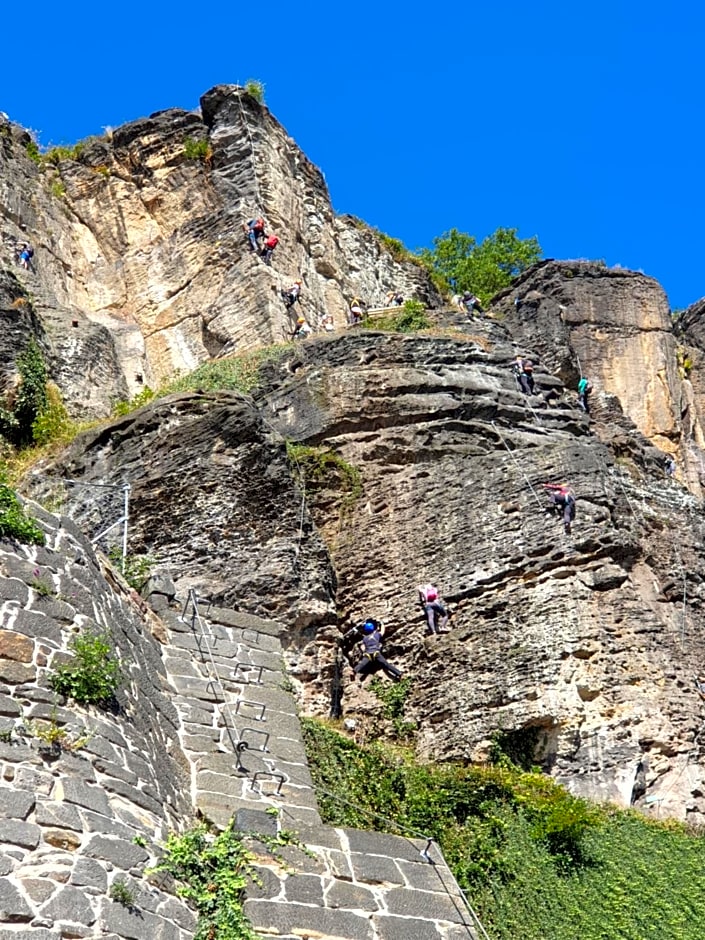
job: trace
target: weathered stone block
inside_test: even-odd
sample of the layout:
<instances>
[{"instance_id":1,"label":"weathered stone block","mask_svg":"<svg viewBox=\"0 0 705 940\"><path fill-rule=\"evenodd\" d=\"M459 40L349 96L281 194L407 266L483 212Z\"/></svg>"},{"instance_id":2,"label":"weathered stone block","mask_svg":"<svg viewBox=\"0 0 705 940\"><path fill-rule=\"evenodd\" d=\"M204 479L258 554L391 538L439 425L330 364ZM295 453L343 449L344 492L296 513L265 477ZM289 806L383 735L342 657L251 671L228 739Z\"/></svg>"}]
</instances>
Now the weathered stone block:
<instances>
[{"instance_id":1,"label":"weathered stone block","mask_svg":"<svg viewBox=\"0 0 705 940\"><path fill-rule=\"evenodd\" d=\"M10 660L21 663L31 663L33 658L34 650L34 641L26 636L10 631L4 630L0 630L0 659Z\"/></svg>"},{"instance_id":2,"label":"weathered stone block","mask_svg":"<svg viewBox=\"0 0 705 940\"><path fill-rule=\"evenodd\" d=\"M29 598L29 590L25 582L16 578L8 578L0 577L0 597L4 602L13 601L17 602L20 607L25 607Z\"/></svg>"},{"instance_id":3,"label":"weathered stone block","mask_svg":"<svg viewBox=\"0 0 705 940\"><path fill-rule=\"evenodd\" d=\"M41 836L41 829L37 826L33 824L11 819L1 821L0 830L0 841L28 849L33 849L37 847Z\"/></svg>"},{"instance_id":4,"label":"weathered stone block","mask_svg":"<svg viewBox=\"0 0 705 940\"><path fill-rule=\"evenodd\" d=\"M355 852L350 858L356 880L365 883L390 883L400 885L404 883L404 879L393 859L377 855L364 855Z\"/></svg>"},{"instance_id":5,"label":"weathered stone block","mask_svg":"<svg viewBox=\"0 0 705 940\"><path fill-rule=\"evenodd\" d=\"M53 795L56 801L66 801L96 812L105 816L110 816L111 812L108 799L104 791L98 787L92 787L80 780L65 778L58 781Z\"/></svg>"},{"instance_id":6,"label":"weathered stone block","mask_svg":"<svg viewBox=\"0 0 705 940\"><path fill-rule=\"evenodd\" d=\"M164 922L154 915L133 908L129 908L117 903L104 900L100 918L101 927L106 931L113 931L117 936L126 940L143 940L157 937L157 929L161 927Z\"/></svg>"},{"instance_id":7,"label":"weathered stone block","mask_svg":"<svg viewBox=\"0 0 705 940\"><path fill-rule=\"evenodd\" d=\"M379 940L439 940L443 936L433 922L417 919L386 916L374 916L373 921Z\"/></svg>"},{"instance_id":8,"label":"weathered stone block","mask_svg":"<svg viewBox=\"0 0 705 940\"><path fill-rule=\"evenodd\" d=\"M443 893L436 893L404 888L393 888L387 893L386 900L389 913L421 918L441 920L453 923L463 923L466 918L466 913L461 900L450 897Z\"/></svg>"},{"instance_id":9,"label":"weathered stone block","mask_svg":"<svg viewBox=\"0 0 705 940\"><path fill-rule=\"evenodd\" d=\"M44 841L48 844L67 851L74 851L81 845L81 839L79 835L71 830L46 828L43 831Z\"/></svg>"},{"instance_id":10,"label":"weathered stone block","mask_svg":"<svg viewBox=\"0 0 705 940\"><path fill-rule=\"evenodd\" d=\"M129 869L146 863L150 855L142 847L118 838L112 838L101 835L93 835L84 852L87 857L106 860L123 869Z\"/></svg>"},{"instance_id":11,"label":"weathered stone block","mask_svg":"<svg viewBox=\"0 0 705 940\"><path fill-rule=\"evenodd\" d=\"M96 914L84 893L77 887L68 885L61 888L41 910L40 915L54 920L67 921L89 926L95 922Z\"/></svg>"},{"instance_id":12,"label":"weathered stone block","mask_svg":"<svg viewBox=\"0 0 705 940\"><path fill-rule=\"evenodd\" d=\"M399 861L397 863L409 887L422 890L446 892L459 895L458 891L453 885L452 879L448 877L448 873L444 866L440 868L428 863L417 864Z\"/></svg>"},{"instance_id":13,"label":"weathered stone block","mask_svg":"<svg viewBox=\"0 0 705 940\"><path fill-rule=\"evenodd\" d=\"M348 940L372 940L372 929L369 919L349 912L274 901L249 899L244 905L245 913L251 920L255 928L272 933L296 933L305 935L305 930L315 935L315 931L325 937L344 938Z\"/></svg>"},{"instance_id":14,"label":"weathered stone block","mask_svg":"<svg viewBox=\"0 0 705 940\"><path fill-rule=\"evenodd\" d=\"M35 667L31 665L12 661L0 659L0 681L12 685L20 685L35 681L37 676L37 671Z\"/></svg>"},{"instance_id":15,"label":"weathered stone block","mask_svg":"<svg viewBox=\"0 0 705 940\"><path fill-rule=\"evenodd\" d=\"M325 898L326 907L334 908L373 911L379 910L379 904L374 894L369 890L361 886L339 881L335 881L326 893Z\"/></svg>"},{"instance_id":16,"label":"weathered stone block","mask_svg":"<svg viewBox=\"0 0 705 940\"><path fill-rule=\"evenodd\" d=\"M104 893L107 891L107 874L105 868L98 862L92 859L83 857L79 857L76 861L70 877L70 884L80 887L89 887L94 888Z\"/></svg>"},{"instance_id":17,"label":"weathered stone block","mask_svg":"<svg viewBox=\"0 0 705 940\"><path fill-rule=\"evenodd\" d=\"M7 695L0 695L0 716L16 717L20 715L22 711L20 704L14 699Z\"/></svg>"},{"instance_id":18,"label":"weathered stone block","mask_svg":"<svg viewBox=\"0 0 705 940\"><path fill-rule=\"evenodd\" d=\"M296 902L306 904L314 904L320 907L323 905L323 885L321 877L313 875L290 875L284 882L284 889L287 902Z\"/></svg>"},{"instance_id":19,"label":"weathered stone block","mask_svg":"<svg viewBox=\"0 0 705 940\"><path fill-rule=\"evenodd\" d=\"M22 896L17 888L6 877L0 877L0 921L11 922L18 922L31 920L33 913Z\"/></svg>"},{"instance_id":20,"label":"weathered stone block","mask_svg":"<svg viewBox=\"0 0 705 940\"><path fill-rule=\"evenodd\" d=\"M277 816L269 813L264 810L246 809L238 809L235 814L235 828L240 831L245 832L252 832L262 835L267 835L276 836L278 829Z\"/></svg>"},{"instance_id":21,"label":"weathered stone block","mask_svg":"<svg viewBox=\"0 0 705 940\"><path fill-rule=\"evenodd\" d=\"M39 639L56 647L62 646L62 632L59 626L45 616L35 612L22 610L18 612L12 625L14 630L26 636Z\"/></svg>"},{"instance_id":22,"label":"weathered stone block","mask_svg":"<svg viewBox=\"0 0 705 940\"><path fill-rule=\"evenodd\" d=\"M2 787L0 790L0 818L12 818L26 820L35 805L35 798L33 794L26 791L13 789ZM3 836L0 830L0 838Z\"/></svg>"},{"instance_id":23,"label":"weathered stone block","mask_svg":"<svg viewBox=\"0 0 705 940\"><path fill-rule=\"evenodd\" d=\"M40 904L45 902L54 892L58 890L58 884L48 879L32 878L27 878L22 880L22 889L31 900Z\"/></svg>"}]
</instances>

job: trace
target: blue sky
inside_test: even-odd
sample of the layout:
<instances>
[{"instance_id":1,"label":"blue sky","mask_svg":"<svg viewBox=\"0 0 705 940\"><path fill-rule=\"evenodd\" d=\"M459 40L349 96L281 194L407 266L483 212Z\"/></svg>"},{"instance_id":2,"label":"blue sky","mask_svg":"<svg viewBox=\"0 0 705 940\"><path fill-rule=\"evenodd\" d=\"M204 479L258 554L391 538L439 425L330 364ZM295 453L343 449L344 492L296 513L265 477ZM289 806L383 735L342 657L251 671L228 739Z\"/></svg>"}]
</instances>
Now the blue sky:
<instances>
[{"instance_id":1,"label":"blue sky","mask_svg":"<svg viewBox=\"0 0 705 940\"><path fill-rule=\"evenodd\" d=\"M269 108L325 174L337 212L351 212L417 249L453 226L482 238L499 226L517 227L521 237L537 235L547 257L588 257L644 271L661 281L674 308L686 306L705 294L702 223L705 204L702 182L703 86L700 45L705 29L705 9L701 5L597 0L591 3L521 2L412 4L359 2L348 6L307 2L176 6L158 1L136 8L94 6L80 14L39 1L16 38L4 44L0 107L16 121L38 132L43 144L68 143L162 108L196 108L200 95L214 84L263 80Z\"/></svg>"}]
</instances>

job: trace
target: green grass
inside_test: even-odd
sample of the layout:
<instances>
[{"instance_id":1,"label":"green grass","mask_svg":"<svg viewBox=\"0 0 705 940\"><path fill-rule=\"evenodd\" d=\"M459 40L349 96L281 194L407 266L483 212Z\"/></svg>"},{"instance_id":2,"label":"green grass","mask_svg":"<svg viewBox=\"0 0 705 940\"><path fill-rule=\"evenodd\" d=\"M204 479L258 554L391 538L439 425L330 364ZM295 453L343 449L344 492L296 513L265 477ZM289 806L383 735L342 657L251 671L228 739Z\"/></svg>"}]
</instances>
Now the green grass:
<instances>
[{"instance_id":1,"label":"green grass","mask_svg":"<svg viewBox=\"0 0 705 940\"><path fill-rule=\"evenodd\" d=\"M544 774L523 771L503 758L497 766L419 765L409 756L378 743L362 749L320 722L304 720L304 733L314 783L350 802L350 806L319 791L319 804L326 823L402 832L373 813L435 838L492 940L700 940L705 928L705 881L702 876L704 846L702 837L689 833L679 823L657 824L634 812L596 807L574 797Z\"/></svg>"}]
</instances>

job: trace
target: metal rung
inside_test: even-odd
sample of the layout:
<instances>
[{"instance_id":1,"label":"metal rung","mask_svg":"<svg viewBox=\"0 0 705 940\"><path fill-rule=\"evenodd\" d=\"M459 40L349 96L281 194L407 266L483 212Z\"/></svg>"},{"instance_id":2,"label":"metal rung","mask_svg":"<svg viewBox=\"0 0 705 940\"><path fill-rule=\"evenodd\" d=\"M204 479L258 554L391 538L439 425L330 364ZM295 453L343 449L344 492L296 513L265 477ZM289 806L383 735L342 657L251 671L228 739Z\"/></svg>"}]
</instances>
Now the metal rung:
<instances>
[{"instance_id":1,"label":"metal rung","mask_svg":"<svg viewBox=\"0 0 705 940\"><path fill-rule=\"evenodd\" d=\"M263 752L267 752L268 743L270 735L269 733L256 729L247 727L242 729L240 737L244 742L245 736L248 732L254 735L260 736L264 738L262 746L256 749ZM245 742L249 745L249 742Z\"/></svg>"},{"instance_id":2,"label":"metal rung","mask_svg":"<svg viewBox=\"0 0 705 940\"><path fill-rule=\"evenodd\" d=\"M240 706L242 705L254 708L258 708L261 709L259 716L253 716L251 720L260 721L264 721L265 720L266 705L260 703L248 701L239 698L235 704L235 714L240 714Z\"/></svg>"},{"instance_id":3,"label":"metal rung","mask_svg":"<svg viewBox=\"0 0 705 940\"><path fill-rule=\"evenodd\" d=\"M254 774L251 781L250 789L255 790L255 785L260 777L265 776L270 777L279 781L277 788L274 795L280 795L282 786L286 781L285 776L281 773L265 771L259 771Z\"/></svg>"},{"instance_id":4,"label":"metal rung","mask_svg":"<svg viewBox=\"0 0 705 940\"><path fill-rule=\"evenodd\" d=\"M243 681L249 684L262 684L262 674L265 666L260 665L260 666L244 663L236 663L234 668L230 677L230 681ZM257 671L257 678L253 680L246 675L251 671ZM240 680L238 678L238 674L239 672L243 674Z\"/></svg>"}]
</instances>

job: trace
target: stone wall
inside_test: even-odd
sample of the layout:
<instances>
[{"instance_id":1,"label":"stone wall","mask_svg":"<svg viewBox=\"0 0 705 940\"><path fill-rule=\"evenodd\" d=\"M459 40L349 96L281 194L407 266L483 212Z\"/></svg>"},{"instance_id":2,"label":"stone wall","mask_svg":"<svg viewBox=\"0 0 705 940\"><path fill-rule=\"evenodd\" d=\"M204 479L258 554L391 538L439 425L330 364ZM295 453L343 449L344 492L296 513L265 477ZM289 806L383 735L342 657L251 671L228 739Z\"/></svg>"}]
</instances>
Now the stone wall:
<instances>
[{"instance_id":1,"label":"stone wall","mask_svg":"<svg viewBox=\"0 0 705 940\"><path fill-rule=\"evenodd\" d=\"M178 715L167 694L168 682L159 647L141 613L127 593L116 592L105 579L90 544L66 517L59 519L33 506L47 534L47 547L21 547L5 540L0 543L0 727L4 733L0 749L0 916L2 940L48 940L72 936L158 937L164 940L186 940L193 935L194 917L174 895L142 876L158 841L191 817L186 764L179 742ZM50 690L47 679L53 667L65 660L68 641L79 631L109 631L117 650L125 680L118 694L118 705L112 712L66 704ZM111 888L120 881L134 894L134 910L110 899ZM65 747L51 747L41 733L55 729L63 730Z\"/></svg>"}]
</instances>

